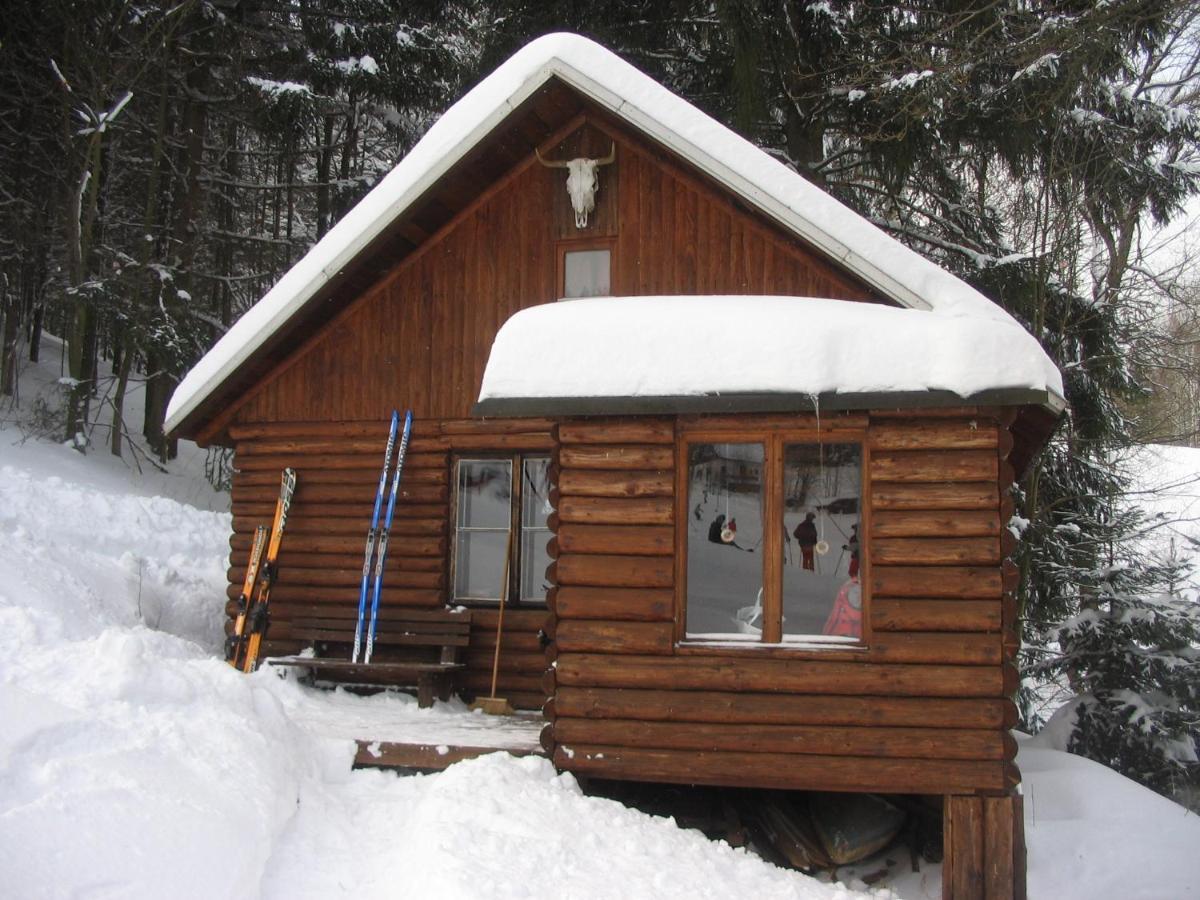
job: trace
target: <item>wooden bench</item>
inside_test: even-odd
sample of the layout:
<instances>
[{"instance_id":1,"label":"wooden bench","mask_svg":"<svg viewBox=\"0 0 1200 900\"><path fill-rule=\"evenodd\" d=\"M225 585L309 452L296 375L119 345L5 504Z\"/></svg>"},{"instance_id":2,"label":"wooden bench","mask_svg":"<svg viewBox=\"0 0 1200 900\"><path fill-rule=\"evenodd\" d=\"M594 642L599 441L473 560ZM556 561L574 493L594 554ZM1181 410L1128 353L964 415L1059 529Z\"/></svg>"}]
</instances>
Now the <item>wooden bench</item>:
<instances>
[{"instance_id":1,"label":"wooden bench","mask_svg":"<svg viewBox=\"0 0 1200 900\"><path fill-rule=\"evenodd\" d=\"M454 677L466 664L459 659L469 640L471 614L468 610L380 609L371 663L350 662L356 619L347 616L344 610L324 610L313 605L302 609L280 610L280 618L270 625L273 640L297 640L311 648L313 654L268 659L270 665L306 668L311 678L358 686L386 688L416 686L420 708L431 707L435 695L444 701L449 699Z\"/></svg>"}]
</instances>

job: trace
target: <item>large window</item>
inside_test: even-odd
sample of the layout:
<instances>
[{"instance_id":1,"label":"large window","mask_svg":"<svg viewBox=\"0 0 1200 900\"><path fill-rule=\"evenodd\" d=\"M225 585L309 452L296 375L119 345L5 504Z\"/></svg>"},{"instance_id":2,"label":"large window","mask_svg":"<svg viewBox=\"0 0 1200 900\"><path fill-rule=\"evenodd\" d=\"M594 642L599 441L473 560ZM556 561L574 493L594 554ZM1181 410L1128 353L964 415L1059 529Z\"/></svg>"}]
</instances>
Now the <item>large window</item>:
<instances>
[{"instance_id":1,"label":"large window","mask_svg":"<svg viewBox=\"0 0 1200 900\"><path fill-rule=\"evenodd\" d=\"M767 643L806 642L852 644L862 641L862 593L859 578L861 548L859 531L862 490L862 452L860 443L846 440L812 441L773 435L746 442L692 441L687 450L688 530L686 540L686 639Z\"/></svg>"},{"instance_id":2,"label":"large window","mask_svg":"<svg viewBox=\"0 0 1200 900\"><path fill-rule=\"evenodd\" d=\"M515 455L510 457L463 459L457 460L455 487L455 541L453 563L454 600L468 602L498 602L502 594L506 551L509 555L509 599L513 601L542 603L546 593L545 571L550 562L546 550L549 534L547 519L549 512L549 459L544 456Z\"/></svg>"}]
</instances>

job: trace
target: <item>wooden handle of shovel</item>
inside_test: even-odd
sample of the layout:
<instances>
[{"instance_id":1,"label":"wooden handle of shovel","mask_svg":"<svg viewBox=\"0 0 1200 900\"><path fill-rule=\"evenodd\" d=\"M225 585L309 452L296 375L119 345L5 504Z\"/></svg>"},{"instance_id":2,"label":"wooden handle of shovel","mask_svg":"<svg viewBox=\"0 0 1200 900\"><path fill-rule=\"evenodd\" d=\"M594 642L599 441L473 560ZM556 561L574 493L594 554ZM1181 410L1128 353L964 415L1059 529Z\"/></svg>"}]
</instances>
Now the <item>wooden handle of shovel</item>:
<instances>
[{"instance_id":1,"label":"wooden handle of shovel","mask_svg":"<svg viewBox=\"0 0 1200 900\"><path fill-rule=\"evenodd\" d=\"M497 626L491 685L490 698L495 699L496 695L503 628L503 619L509 591L509 580L511 552L514 528L510 527L506 544L506 549L503 570L503 579Z\"/></svg>"}]
</instances>

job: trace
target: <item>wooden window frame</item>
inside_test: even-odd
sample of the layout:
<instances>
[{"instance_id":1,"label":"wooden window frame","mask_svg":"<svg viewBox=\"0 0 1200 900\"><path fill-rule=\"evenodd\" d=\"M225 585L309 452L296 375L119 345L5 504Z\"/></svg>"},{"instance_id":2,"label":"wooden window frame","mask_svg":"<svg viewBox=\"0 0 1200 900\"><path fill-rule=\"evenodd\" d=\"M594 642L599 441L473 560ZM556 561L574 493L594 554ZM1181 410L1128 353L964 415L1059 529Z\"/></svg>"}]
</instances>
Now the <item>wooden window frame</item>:
<instances>
[{"instance_id":1,"label":"wooden window frame","mask_svg":"<svg viewBox=\"0 0 1200 900\"><path fill-rule=\"evenodd\" d=\"M764 447L763 512L764 527L762 547L763 627L761 642L749 642L687 637L687 576L688 530L684 527L677 528L675 554L675 642L678 650L706 654L759 654L797 656L840 654L858 659L869 650L872 638L870 623L870 446L866 429L842 427L827 428L754 426L751 422L739 428L713 428L702 425L680 428L676 448L676 522L688 522L689 452L692 445L718 443L758 443ZM782 623L783 541L777 530L765 524L782 520L784 447L790 444L826 444L855 442L861 448L861 488L859 500L859 579L862 607L862 630L857 643L831 642L824 646L816 634L810 643L803 640L783 641Z\"/></svg>"},{"instance_id":2,"label":"wooden window frame","mask_svg":"<svg viewBox=\"0 0 1200 900\"><path fill-rule=\"evenodd\" d=\"M460 598L456 595L459 527L458 521L459 477L459 465L463 462L509 462L511 466L509 533L514 536L510 549L506 608L546 609L546 600L527 600L521 597L520 586L522 556L521 535L522 528L521 513L524 496L523 465L527 459L550 459L551 454L544 450L487 451L453 453L450 460L451 486L449 501L449 519L451 523L450 550L448 555L447 592L448 602L469 607L496 608L501 604L499 598ZM547 526L547 541L552 534Z\"/></svg>"},{"instance_id":3,"label":"wooden window frame","mask_svg":"<svg viewBox=\"0 0 1200 900\"><path fill-rule=\"evenodd\" d=\"M588 298L570 297L565 296L565 257L568 252L577 252L595 250L605 250L609 251L610 279L610 292L608 296L617 296L616 274L618 270L617 259L617 238L613 236L606 237L594 236L582 236L562 239L555 242L556 267L556 300L562 301Z\"/></svg>"}]
</instances>

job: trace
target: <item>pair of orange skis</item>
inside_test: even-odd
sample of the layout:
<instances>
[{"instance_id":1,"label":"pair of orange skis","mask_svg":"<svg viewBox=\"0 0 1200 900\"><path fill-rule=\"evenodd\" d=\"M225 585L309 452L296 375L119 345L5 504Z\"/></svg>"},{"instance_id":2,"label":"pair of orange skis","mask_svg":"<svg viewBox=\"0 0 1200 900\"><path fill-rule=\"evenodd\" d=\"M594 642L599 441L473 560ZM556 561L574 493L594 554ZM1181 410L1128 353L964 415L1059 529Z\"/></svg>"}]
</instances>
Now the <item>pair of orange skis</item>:
<instances>
[{"instance_id":1,"label":"pair of orange skis","mask_svg":"<svg viewBox=\"0 0 1200 900\"><path fill-rule=\"evenodd\" d=\"M261 644L267 625L267 611L271 590L277 575L277 559L296 482L296 472L287 467L283 472L272 527L261 525L256 528L245 579L237 603L237 614L232 633L226 641L226 657L232 666L248 673L253 671L257 665Z\"/></svg>"}]
</instances>

